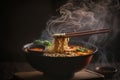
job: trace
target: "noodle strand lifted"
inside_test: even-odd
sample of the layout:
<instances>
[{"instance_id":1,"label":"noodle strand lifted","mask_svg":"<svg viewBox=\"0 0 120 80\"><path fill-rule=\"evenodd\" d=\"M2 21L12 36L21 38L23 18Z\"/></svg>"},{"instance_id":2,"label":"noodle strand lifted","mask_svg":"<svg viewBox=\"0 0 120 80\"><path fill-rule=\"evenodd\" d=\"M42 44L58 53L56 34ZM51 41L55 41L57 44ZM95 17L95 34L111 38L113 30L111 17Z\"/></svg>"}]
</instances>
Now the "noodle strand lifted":
<instances>
[{"instance_id":1,"label":"noodle strand lifted","mask_svg":"<svg viewBox=\"0 0 120 80\"><path fill-rule=\"evenodd\" d=\"M69 40L69 38L65 37L61 37L65 35L63 34L55 34L53 38L53 43L52 47L46 49L46 52L53 53L64 53L66 48L69 48L68 44Z\"/></svg>"},{"instance_id":2,"label":"noodle strand lifted","mask_svg":"<svg viewBox=\"0 0 120 80\"><path fill-rule=\"evenodd\" d=\"M79 45L68 45L69 39L69 37L64 37L64 34L55 34L53 37L53 45L50 47L46 48L44 55L47 56L49 56L54 57L52 56L56 57L58 56L61 57L69 57L74 56L87 55L92 53L92 50L91 50Z\"/></svg>"},{"instance_id":3,"label":"noodle strand lifted","mask_svg":"<svg viewBox=\"0 0 120 80\"><path fill-rule=\"evenodd\" d=\"M61 36L56 36L55 38L54 36L53 45L53 51L60 53L61 53L65 52L65 48L69 47L68 46L69 38L59 37Z\"/></svg>"}]
</instances>

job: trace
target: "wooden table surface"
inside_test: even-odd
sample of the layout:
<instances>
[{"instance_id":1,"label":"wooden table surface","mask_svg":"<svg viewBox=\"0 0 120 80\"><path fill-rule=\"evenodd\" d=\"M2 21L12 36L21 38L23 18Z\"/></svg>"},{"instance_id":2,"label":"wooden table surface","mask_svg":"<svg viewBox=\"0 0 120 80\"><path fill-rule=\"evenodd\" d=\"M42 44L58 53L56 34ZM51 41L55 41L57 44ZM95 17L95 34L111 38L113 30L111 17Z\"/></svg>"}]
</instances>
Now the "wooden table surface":
<instances>
[{"instance_id":1,"label":"wooden table surface","mask_svg":"<svg viewBox=\"0 0 120 80\"><path fill-rule=\"evenodd\" d=\"M32 67L29 63L25 62L1 62L0 65L0 79L3 80L12 80L13 79L15 74L18 73L29 72L27 73L31 72L35 72L37 71L33 68ZM105 80L120 80L120 63L110 63L107 65L112 66L113 66L118 69L118 72L116 73L112 76L110 77L112 78L105 78ZM100 64L96 63L98 64L90 63L92 64L89 64L86 68L89 70L94 72L96 67L98 66L102 66L105 64Z\"/></svg>"}]
</instances>

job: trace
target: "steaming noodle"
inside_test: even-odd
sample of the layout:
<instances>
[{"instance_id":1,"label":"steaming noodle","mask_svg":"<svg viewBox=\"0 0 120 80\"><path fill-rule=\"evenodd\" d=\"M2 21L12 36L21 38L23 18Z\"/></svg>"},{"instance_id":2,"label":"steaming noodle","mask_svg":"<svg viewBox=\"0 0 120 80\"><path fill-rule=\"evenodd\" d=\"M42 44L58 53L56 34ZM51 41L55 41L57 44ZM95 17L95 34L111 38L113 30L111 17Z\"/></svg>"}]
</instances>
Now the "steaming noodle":
<instances>
[{"instance_id":1,"label":"steaming noodle","mask_svg":"<svg viewBox=\"0 0 120 80\"><path fill-rule=\"evenodd\" d=\"M68 48L68 44L69 38L62 37L65 35L61 35L57 34L54 36L53 44L52 48L47 48L46 52L47 51L51 53L52 52L53 53L54 52L59 53L63 53L67 50L65 49Z\"/></svg>"},{"instance_id":2,"label":"steaming noodle","mask_svg":"<svg viewBox=\"0 0 120 80\"><path fill-rule=\"evenodd\" d=\"M55 34L54 37L53 42L53 46L51 47L46 48L45 51L44 56L56 57L60 56L58 57L65 57L78 56L82 56L90 54L92 54L93 51L90 49L88 49L82 46L70 45L68 45L69 39L68 37L64 37L64 34Z\"/></svg>"}]
</instances>

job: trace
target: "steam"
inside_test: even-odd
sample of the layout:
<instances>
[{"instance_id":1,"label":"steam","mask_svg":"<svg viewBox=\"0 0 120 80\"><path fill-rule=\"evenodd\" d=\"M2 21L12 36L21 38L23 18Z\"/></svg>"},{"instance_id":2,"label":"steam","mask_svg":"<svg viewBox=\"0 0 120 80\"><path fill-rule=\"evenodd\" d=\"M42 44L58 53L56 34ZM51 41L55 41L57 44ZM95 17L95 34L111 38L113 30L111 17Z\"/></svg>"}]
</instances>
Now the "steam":
<instances>
[{"instance_id":1,"label":"steam","mask_svg":"<svg viewBox=\"0 0 120 80\"><path fill-rule=\"evenodd\" d=\"M93 44L98 45L96 46L102 45L102 48L105 44L109 44L109 42L115 38L120 30L118 27L118 21L116 15L117 17L117 12L120 8L119 1L117 0L84 0L68 0L68 2L64 5L59 8L59 16L53 16L47 23L46 29L43 32L41 36L41 40L42 39L52 40L52 35L56 33L62 33L75 32L89 30L93 30L107 28L111 29L111 33L99 34L88 36L84 37L86 38L80 37L73 38L73 40L84 40L84 39ZM99 63L102 59L100 58L103 58L105 59L101 62L107 62L107 59L104 58L106 56L102 55L100 56L98 61ZM100 53L104 53L104 49L103 51L102 49Z\"/></svg>"},{"instance_id":2,"label":"steam","mask_svg":"<svg viewBox=\"0 0 120 80\"><path fill-rule=\"evenodd\" d=\"M98 29L107 28L111 29L115 31L111 38L117 36L115 35L119 32L118 30L120 29L117 29L117 31L112 28L114 28L113 14L114 10L112 13L113 8L116 9L118 9L119 4L118 4L117 0L116 1L113 5L111 0L99 0L95 2L96 1L90 0L69 0L66 4L60 7L59 11L60 15L59 16L55 16L50 19L47 23L47 25L46 29L43 33L41 37L44 38L45 35L45 39L52 39L52 35L56 33L60 33L75 32L86 30L91 30ZM88 37L88 42L95 44L102 43L100 42L104 42L108 39L108 35L110 34L101 34L99 35L92 35Z\"/></svg>"}]
</instances>

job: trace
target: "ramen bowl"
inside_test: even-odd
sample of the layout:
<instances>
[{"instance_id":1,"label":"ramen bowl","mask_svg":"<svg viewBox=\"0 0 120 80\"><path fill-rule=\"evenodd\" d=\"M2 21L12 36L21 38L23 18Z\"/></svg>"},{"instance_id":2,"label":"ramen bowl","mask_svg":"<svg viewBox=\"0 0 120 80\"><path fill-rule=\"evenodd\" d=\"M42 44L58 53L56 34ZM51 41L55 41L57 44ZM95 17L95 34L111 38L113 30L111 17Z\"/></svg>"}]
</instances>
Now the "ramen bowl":
<instances>
[{"instance_id":1,"label":"ramen bowl","mask_svg":"<svg viewBox=\"0 0 120 80\"><path fill-rule=\"evenodd\" d=\"M90 54L82 56L65 57L51 57L42 55L45 53L43 51L39 52L33 51L28 50L32 47L32 48L35 47L34 45L33 47L33 43L29 43L25 45L24 45L23 49L26 55L26 57L28 61L32 66L34 68L39 71L42 71L43 72L45 76L56 77L54 76L59 77L57 76L62 77L71 76L76 72L82 69L89 64L93 56L97 51L97 47L95 45L85 42L72 42L69 44L74 45L78 45L83 46L85 47L93 50L92 54ZM43 46L36 46L38 47L42 48L44 50L45 47Z\"/></svg>"}]
</instances>

